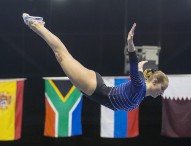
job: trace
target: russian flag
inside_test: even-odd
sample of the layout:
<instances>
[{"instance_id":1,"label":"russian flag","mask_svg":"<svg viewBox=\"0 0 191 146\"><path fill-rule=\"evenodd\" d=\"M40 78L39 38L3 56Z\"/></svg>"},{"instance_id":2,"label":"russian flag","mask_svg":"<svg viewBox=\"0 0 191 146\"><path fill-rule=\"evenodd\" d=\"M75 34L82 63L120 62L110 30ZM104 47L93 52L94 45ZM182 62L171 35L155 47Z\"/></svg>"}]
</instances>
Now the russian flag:
<instances>
[{"instance_id":1,"label":"russian flag","mask_svg":"<svg viewBox=\"0 0 191 146\"><path fill-rule=\"evenodd\" d=\"M101 106L101 116L100 120L101 128L100 132L101 137L114 138L127 138L134 137L139 135L139 129L138 124L139 126L138 120L139 112L139 108L134 109L134 110L129 112L121 111L113 111L110 109L104 106ZM113 86L118 85L127 81L129 79L126 77L119 77L121 78L113 77L105 77L103 78L107 86Z\"/></svg>"}]
</instances>

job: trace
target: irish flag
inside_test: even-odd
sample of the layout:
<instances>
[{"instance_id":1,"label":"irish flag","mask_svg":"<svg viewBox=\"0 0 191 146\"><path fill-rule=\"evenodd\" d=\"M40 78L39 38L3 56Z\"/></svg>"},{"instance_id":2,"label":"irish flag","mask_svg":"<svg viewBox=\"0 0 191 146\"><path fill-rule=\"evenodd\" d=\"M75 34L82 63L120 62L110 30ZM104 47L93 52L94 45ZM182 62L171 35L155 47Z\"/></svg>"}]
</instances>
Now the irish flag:
<instances>
[{"instance_id":1,"label":"irish flag","mask_svg":"<svg viewBox=\"0 0 191 146\"><path fill-rule=\"evenodd\" d=\"M21 138L22 117L23 96L24 86L24 79L1 79L0 82L0 140L3 141L17 140L17 139Z\"/></svg>"},{"instance_id":2,"label":"irish flag","mask_svg":"<svg viewBox=\"0 0 191 146\"><path fill-rule=\"evenodd\" d=\"M44 135L46 136L55 137L68 137L82 134L81 117L82 99L82 95L80 91L67 79L69 78L62 78L56 77L58 78L45 78L45 101L46 105L45 106L46 110Z\"/></svg>"}]
</instances>

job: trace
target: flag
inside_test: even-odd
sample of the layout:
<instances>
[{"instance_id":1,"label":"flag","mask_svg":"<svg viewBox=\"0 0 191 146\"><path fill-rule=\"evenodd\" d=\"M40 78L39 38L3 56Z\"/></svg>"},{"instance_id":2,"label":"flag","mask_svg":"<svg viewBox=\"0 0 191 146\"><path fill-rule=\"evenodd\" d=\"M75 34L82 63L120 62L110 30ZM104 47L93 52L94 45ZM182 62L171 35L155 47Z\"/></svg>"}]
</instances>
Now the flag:
<instances>
[{"instance_id":1,"label":"flag","mask_svg":"<svg viewBox=\"0 0 191 146\"><path fill-rule=\"evenodd\" d=\"M116 138L127 138L134 137L139 135L139 125L138 120L139 108L137 108L129 112L121 111L114 111L104 106L101 106L101 129L101 137ZM121 78L113 77L105 77L103 78L107 86L113 86L118 85L127 81L129 79L125 77L126 78L120 77Z\"/></svg>"},{"instance_id":2,"label":"flag","mask_svg":"<svg viewBox=\"0 0 191 146\"><path fill-rule=\"evenodd\" d=\"M69 78L45 78L45 106L46 110L45 115L45 123L44 134L45 136L56 137L68 137L82 134L81 118L82 100L82 95L80 91L67 79Z\"/></svg>"},{"instance_id":3,"label":"flag","mask_svg":"<svg viewBox=\"0 0 191 146\"><path fill-rule=\"evenodd\" d=\"M0 80L0 139L1 141L5 141L16 140L21 138L22 116L23 99L24 83L24 79L4 79Z\"/></svg>"},{"instance_id":4,"label":"flag","mask_svg":"<svg viewBox=\"0 0 191 146\"><path fill-rule=\"evenodd\" d=\"M177 138L178 137L191 137L191 89L190 91L191 83L191 76L189 75L169 75L169 85L164 94L162 100L162 123L161 134L164 136Z\"/></svg>"}]
</instances>

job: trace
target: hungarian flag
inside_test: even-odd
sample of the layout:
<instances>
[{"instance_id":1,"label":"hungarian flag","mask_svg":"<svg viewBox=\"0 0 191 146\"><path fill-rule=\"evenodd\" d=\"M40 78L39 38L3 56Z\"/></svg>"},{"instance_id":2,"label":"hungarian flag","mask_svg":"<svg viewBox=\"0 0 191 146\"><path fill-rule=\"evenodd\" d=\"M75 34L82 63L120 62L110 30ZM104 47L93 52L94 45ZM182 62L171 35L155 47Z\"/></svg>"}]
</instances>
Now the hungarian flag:
<instances>
[{"instance_id":1,"label":"hungarian flag","mask_svg":"<svg viewBox=\"0 0 191 146\"><path fill-rule=\"evenodd\" d=\"M45 123L44 134L45 136L56 137L67 137L71 136L80 135L82 134L81 117L82 101L82 95L80 91L67 79L69 78L45 78L45 101L46 105L45 106L46 110L45 115Z\"/></svg>"},{"instance_id":2,"label":"hungarian flag","mask_svg":"<svg viewBox=\"0 0 191 146\"><path fill-rule=\"evenodd\" d=\"M101 137L116 138L127 138L134 137L139 135L139 124L138 120L139 112L139 108L137 108L129 112L121 111L113 111L108 108L104 106L101 106ZM118 85L122 83L127 82L128 78L124 77L116 78L118 77L105 77L103 78L107 86L113 86Z\"/></svg>"},{"instance_id":3,"label":"hungarian flag","mask_svg":"<svg viewBox=\"0 0 191 146\"><path fill-rule=\"evenodd\" d=\"M16 140L20 138L21 138L22 117L23 98L24 84L24 79L3 79L5 80L0 80L0 140L5 141Z\"/></svg>"},{"instance_id":4,"label":"hungarian flag","mask_svg":"<svg viewBox=\"0 0 191 146\"><path fill-rule=\"evenodd\" d=\"M165 92L163 96L162 103L162 126L161 133L163 136L174 137L191 137L191 76L189 75L169 75L169 86Z\"/></svg>"}]
</instances>

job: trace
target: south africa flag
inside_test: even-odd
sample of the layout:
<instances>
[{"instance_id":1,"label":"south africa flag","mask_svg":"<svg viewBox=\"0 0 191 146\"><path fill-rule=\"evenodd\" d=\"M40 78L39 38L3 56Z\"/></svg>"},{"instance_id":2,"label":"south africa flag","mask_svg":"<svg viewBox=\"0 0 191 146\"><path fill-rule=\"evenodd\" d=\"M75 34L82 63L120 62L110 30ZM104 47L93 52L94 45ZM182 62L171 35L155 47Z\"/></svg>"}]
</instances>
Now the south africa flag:
<instances>
[{"instance_id":1,"label":"south africa flag","mask_svg":"<svg viewBox=\"0 0 191 146\"><path fill-rule=\"evenodd\" d=\"M82 100L82 95L80 91L66 78L45 78L45 110L46 108L45 117L45 125L44 134L45 136L56 137L68 137L82 134L81 118Z\"/></svg>"}]
</instances>

